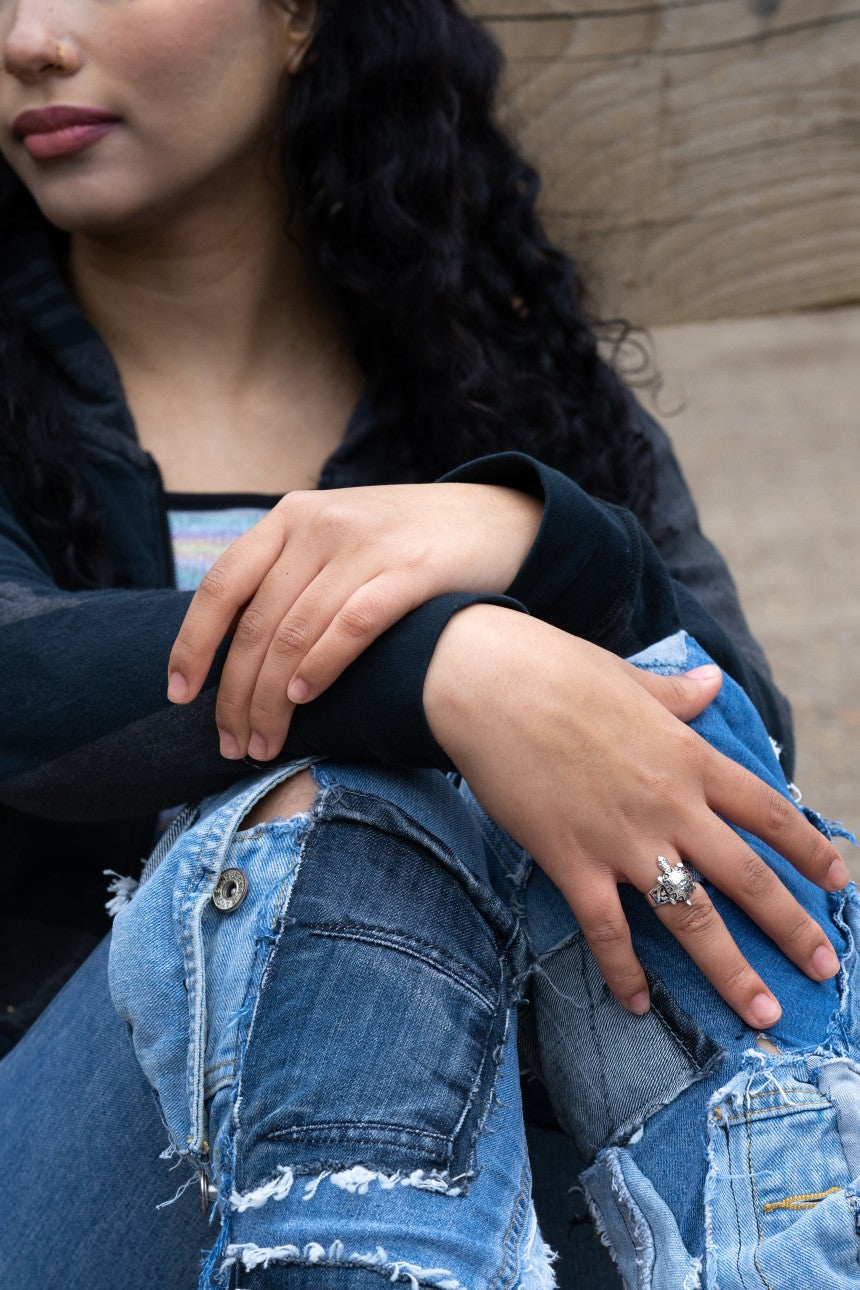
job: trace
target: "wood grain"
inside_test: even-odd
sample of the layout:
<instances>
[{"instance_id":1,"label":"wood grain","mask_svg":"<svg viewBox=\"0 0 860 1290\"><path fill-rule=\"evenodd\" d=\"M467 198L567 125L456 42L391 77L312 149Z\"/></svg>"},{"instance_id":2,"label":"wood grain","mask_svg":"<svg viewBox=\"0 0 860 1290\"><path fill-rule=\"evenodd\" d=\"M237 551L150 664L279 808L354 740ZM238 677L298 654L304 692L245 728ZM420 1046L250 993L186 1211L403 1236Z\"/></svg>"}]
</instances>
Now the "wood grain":
<instances>
[{"instance_id":1,"label":"wood grain","mask_svg":"<svg viewBox=\"0 0 860 1290\"><path fill-rule=\"evenodd\" d=\"M596 283L601 307L648 323L830 306L860 299L860 2L847 0L632 0L473 0L472 10L486 20L509 60L504 97L505 118L545 177L544 214L554 233L580 254Z\"/></svg>"}]
</instances>

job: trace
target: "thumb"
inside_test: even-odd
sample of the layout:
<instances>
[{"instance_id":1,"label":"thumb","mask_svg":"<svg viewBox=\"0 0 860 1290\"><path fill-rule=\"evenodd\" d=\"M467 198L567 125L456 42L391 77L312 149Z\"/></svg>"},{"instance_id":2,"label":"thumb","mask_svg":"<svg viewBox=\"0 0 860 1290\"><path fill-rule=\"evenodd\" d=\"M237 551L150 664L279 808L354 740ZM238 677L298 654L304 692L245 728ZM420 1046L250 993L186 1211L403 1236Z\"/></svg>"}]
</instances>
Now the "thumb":
<instances>
[{"instance_id":1,"label":"thumb","mask_svg":"<svg viewBox=\"0 0 860 1290\"><path fill-rule=\"evenodd\" d=\"M636 679L645 688L671 713L679 719L686 722L699 715L715 698L722 684L722 672L716 664L708 664L696 668L686 673L667 676L662 676L636 669Z\"/></svg>"}]
</instances>

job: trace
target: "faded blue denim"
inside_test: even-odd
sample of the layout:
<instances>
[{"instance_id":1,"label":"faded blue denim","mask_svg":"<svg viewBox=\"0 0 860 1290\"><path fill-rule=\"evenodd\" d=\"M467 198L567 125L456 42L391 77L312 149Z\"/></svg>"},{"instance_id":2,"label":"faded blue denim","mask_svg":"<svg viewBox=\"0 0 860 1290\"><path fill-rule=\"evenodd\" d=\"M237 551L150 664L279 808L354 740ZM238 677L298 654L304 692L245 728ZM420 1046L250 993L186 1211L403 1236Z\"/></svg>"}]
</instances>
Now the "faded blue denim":
<instances>
[{"instance_id":1,"label":"faded blue denim","mask_svg":"<svg viewBox=\"0 0 860 1290\"><path fill-rule=\"evenodd\" d=\"M836 980L813 983L722 893L705 885L738 944L784 1005L782 1017L766 1038L779 1052L767 1051L680 950L675 940L632 888L622 893L637 953L651 980L653 1007L644 1019L623 1015L609 996L564 902L538 869L532 875L525 903L530 942L537 959L532 991L531 1060L544 1078L559 1118L590 1165L581 1178L597 1226L609 1244L627 1285L658 1290L702 1286L710 1290L805 1290L812 1287L845 1290L860 1283L860 1032L856 951L860 914L855 890L832 894L821 891L757 839L742 833L826 930L844 966ZM768 736L741 690L726 678L718 699L692 724L706 740L788 796L789 792ZM668 675L709 661L692 639L679 635L632 661ZM829 835L846 832L809 811L812 822Z\"/></svg>"},{"instance_id":2,"label":"faded blue denim","mask_svg":"<svg viewBox=\"0 0 860 1290\"><path fill-rule=\"evenodd\" d=\"M155 1089L173 1145L216 1185L224 1223L200 1285L278 1285L281 1267L293 1286L316 1281L320 1262L344 1277L404 1279L446 1290L477 1285L539 1287L551 1284L530 1197L530 1176L523 1132L513 1007L528 961L518 920L492 890L489 852L474 817L453 785L436 772L392 774L377 767L315 765L320 791L312 814L238 831L243 817L272 786L303 764L271 772L202 805L200 816L150 870L136 895L115 920L110 981L116 1005L132 1026L138 1058ZM223 868L242 869L249 894L234 911L218 912L210 899Z\"/></svg>"},{"instance_id":3,"label":"faded blue denim","mask_svg":"<svg viewBox=\"0 0 860 1290\"><path fill-rule=\"evenodd\" d=\"M534 1220L517 1079L515 1017L519 1011L521 1059L542 1075L558 1117L577 1143L588 1202L629 1287L787 1290L858 1285L860 1141L855 895L821 893L770 852L768 858L826 928L845 965L837 982L809 983L731 903L712 891L733 933L784 1004L783 1020L768 1035L782 1050L768 1053L720 999L635 892L623 893L637 948L651 979L654 1007L645 1018L628 1015L606 991L570 911L529 857L485 816L466 789L430 771L405 774L322 763L312 769L322 789L311 815L240 831L251 804L294 767L271 772L202 805L149 864L145 881L115 923L111 973L116 1003L133 1024L137 1054L155 1087L174 1153L191 1161L218 1194L202 1286L338 1290L384 1283L477 1290L551 1285L550 1262ZM25 1169L27 1196L21 1198L18 1155L4 1156L10 1219L17 1253L8 1286L115 1288L118 1260L146 1231L138 1194L170 1196L171 1184L154 1185L126 1048L96 1004L89 1023L96 1062L68 1016L97 994L98 963L88 964L29 1036L0 1068L0 1100L19 1099L7 1128L11 1152L68 1153L69 1119L82 1121L79 1175L54 1214L49 1169ZM707 739L787 793L775 754L749 702L727 678L719 698L695 724ZM153 1267L123 1267L123 1286L185 1285L178 1272L183 1199L152 1221ZM111 1132L117 1171L127 1167L135 1190L100 1223L88 1267L80 1238L111 1163ZM636 660L657 671L682 671L706 659L682 634ZM249 896L233 912L216 913L209 896L227 863L249 877ZM39 1069L40 1045L53 1096L34 1091L39 1120L28 1119L19 1087ZM86 1101L107 1097L118 1082L131 1110L109 1122ZM62 1270L44 1264L62 1229L70 1263ZM68 1062L45 1050L45 1039L69 1047ZM31 1233L19 1219L29 1209L37 1213ZM171 1234L159 1249L159 1221ZM527 989L532 1005L515 1008Z\"/></svg>"}]
</instances>

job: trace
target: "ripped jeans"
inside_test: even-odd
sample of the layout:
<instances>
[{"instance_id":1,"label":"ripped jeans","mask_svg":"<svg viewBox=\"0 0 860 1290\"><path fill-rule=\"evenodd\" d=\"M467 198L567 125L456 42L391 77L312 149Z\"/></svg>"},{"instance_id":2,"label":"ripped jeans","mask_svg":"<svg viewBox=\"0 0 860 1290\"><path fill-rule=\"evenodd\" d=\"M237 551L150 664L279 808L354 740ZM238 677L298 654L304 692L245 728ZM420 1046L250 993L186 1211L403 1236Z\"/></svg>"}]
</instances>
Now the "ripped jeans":
<instances>
[{"instance_id":1,"label":"ripped jeans","mask_svg":"<svg viewBox=\"0 0 860 1290\"><path fill-rule=\"evenodd\" d=\"M737 942L783 1003L783 1017L765 1038L744 1027L635 892L623 893L635 946L650 978L653 1004L644 1018L625 1012L608 993L566 903L527 855L484 814L467 789L437 774L318 763L312 770L321 789L311 814L241 830L252 804L299 765L270 772L200 806L153 855L137 893L115 919L111 984L169 1133L168 1154L193 1163L214 1220L200 1286L250 1290L376 1288L386 1281L435 1290L530 1290L553 1285L552 1259L534 1220L518 1078L520 1060L537 1072L583 1163L580 1179L597 1226L630 1290L845 1290L860 1283L860 1051L855 942L860 922L856 895L821 893L754 838L747 838L827 930L844 966L836 981L812 983L730 902L707 886ZM717 699L693 725L710 742L787 794L787 787L764 729L742 692L727 678ZM707 660L682 633L634 660L656 672L680 672ZM23 1285L118 1285L112 1274L74 1282L25 1279Z\"/></svg>"}]
</instances>

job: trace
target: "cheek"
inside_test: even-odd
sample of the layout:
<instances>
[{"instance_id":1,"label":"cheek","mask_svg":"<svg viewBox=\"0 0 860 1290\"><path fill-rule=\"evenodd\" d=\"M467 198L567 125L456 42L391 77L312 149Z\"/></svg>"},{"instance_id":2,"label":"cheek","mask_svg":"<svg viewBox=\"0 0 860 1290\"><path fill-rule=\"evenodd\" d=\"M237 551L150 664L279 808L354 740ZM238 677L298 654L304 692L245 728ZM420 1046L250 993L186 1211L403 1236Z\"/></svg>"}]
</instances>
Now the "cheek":
<instances>
[{"instance_id":1,"label":"cheek","mask_svg":"<svg viewBox=\"0 0 860 1290\"><path fill-rule=\"evenodd\" d=\"M278 10L271 0L168 0L146 3L145 21L124 23L111 42L99 40L102 48L110 50L111 67L119 83L135 87L132 108L142 120L186 113L192 121L221 121L223 130L229 132L234 121L263 111L274 104L283 63L280 53Z\"/></svg>"}]
</instances>

